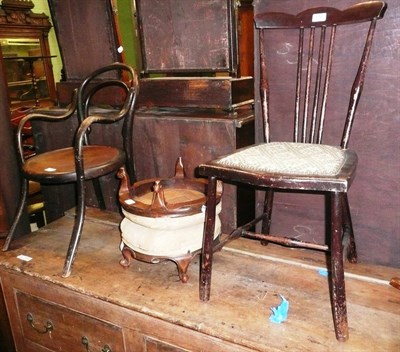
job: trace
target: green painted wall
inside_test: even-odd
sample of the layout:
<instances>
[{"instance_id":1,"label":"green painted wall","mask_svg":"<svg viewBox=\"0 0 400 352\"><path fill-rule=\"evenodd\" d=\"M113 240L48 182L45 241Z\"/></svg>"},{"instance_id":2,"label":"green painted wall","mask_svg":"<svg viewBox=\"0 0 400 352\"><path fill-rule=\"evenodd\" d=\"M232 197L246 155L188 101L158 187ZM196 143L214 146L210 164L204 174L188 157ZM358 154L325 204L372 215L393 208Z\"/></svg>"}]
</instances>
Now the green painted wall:
<instances>
[{"instance_id":1,"label":"green painted wall","mask_svg":"<svg viewBox=\"0 0 400 352\"><path fill-rule=\"evenodd\" d=\"M61 77L62 62L61 58L54 28L52 28L49 33L49 39L50 55L56 55L56 57L52 59L53 70L55 82L60 81ZM45 13L49 18L51 22L52 22L47 0L31 0L34 4L33 12L38 13Z\"/></svg>"},{"instance_id":2,"label":"green painted wall","mask_svg":"<svg viewBox=\"0 0 400 352\"><path fill-rule=\"evenodd\" d=\"M126 62L136 68L140 70L140 52L138 35L136 19L135 14L135 6L133 0L117 0L118 12L118 18L119 24L122 43L124 50Z\"/></svg>"}]
</instances>

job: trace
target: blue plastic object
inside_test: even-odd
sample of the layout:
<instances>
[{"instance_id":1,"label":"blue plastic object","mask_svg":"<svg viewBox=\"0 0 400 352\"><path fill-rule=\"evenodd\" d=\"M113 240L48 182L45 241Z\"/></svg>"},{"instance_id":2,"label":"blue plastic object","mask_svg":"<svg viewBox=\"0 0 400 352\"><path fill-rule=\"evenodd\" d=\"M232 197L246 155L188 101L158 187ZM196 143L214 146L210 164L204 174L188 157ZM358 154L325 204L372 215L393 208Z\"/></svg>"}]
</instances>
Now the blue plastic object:
<instances>
[{"instance_id":1,"label":"blue plastic object","mask_svg":"<svg viewBox=\"0 0 400 352\"><path fill-rule=\"evenodd\" d=\"M272 312L272 314L269 318L270 321L274 323L280 323L284 322L287 318L289 307L289 302L281 295L280 294L281 300L282 300L280 305L276 307L271 308Z\"/></svg>"},{"instance_id":2,"label":"blue plastic object","mask_svg":"<svg viewBox=\"0 0 400 352\"><path fill-rule=\"evenodd\" d=\"M318 268L318 273L322 276L323 276L327 277L329 274L328 270L323 268L319 269Z\"/></svg>"}]
</instances>

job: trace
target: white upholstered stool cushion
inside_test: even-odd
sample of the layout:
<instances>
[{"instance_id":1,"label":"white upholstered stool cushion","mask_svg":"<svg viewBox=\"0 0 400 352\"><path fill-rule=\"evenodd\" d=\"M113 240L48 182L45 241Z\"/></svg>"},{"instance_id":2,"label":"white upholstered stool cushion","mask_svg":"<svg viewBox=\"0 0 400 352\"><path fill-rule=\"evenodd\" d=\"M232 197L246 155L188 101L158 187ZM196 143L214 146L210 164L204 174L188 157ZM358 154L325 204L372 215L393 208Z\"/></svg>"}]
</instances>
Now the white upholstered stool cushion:
<instances>
[{"instance_id":1,"label":"white upholstered stool cushion","mask_svg":"<svg viewBox=\"0 0 400 352\"><path fill-rule=\"evenodd\" d=\"M341 170L346 160L346 155L345 151L339 147L317 144L282 142L272 142L256 145L242 150L220 159L217 163L222 166L231 167L249 171L282 174L295 175L335 176Z\"/></svg>"},{"instance_id":2,"label":"white upholstered stool cushion","mask_svg":"<svg viewBox=\"0 0 400 352\"><path fill-rule=\"evenodd\" d=\"M204 212L192 215L180 217L160 217L156 218L139 216L127 212L123 210L125 216L120 225L121 230L122 244L124 244L133 250L140 253L153 256L157 256L176 257L199 250L202 246L204 222L205 216ZM221 203L217 205L216 214L216 220L215 225L214 238L221 234L221 223L219 217L221 210Z\"/></svg>"}]
</instances>

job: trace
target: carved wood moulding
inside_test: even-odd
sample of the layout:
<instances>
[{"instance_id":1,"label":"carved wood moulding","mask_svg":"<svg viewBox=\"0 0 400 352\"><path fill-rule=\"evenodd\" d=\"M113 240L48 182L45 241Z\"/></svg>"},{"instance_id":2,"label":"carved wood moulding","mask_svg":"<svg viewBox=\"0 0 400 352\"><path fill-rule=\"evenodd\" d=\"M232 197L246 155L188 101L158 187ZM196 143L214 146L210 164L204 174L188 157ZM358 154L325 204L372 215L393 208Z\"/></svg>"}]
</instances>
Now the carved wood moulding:
<instances>
[{"instance_id":1,"label":"carved wood moulding","mask_svg":"<svg viewBox=\"0 0 400 352\"><path fill-rule=\"evenodd\" d=\"M0 25L34 26L46 27L50 28L51 24L48 16L43 13L40 14L32 12L34 5L31 0L2 0L0 7Z\"/></svg>"}]
</instances>

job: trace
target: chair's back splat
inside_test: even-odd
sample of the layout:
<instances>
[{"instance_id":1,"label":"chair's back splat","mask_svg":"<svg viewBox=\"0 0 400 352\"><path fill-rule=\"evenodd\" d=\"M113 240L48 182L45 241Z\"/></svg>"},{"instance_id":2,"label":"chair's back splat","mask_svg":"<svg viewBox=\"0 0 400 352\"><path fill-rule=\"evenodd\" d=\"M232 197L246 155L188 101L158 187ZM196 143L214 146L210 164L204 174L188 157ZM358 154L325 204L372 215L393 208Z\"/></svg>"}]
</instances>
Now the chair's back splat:
<instances>
[{"instance_id":1,"label":"chair's back splat","mask_svg":"<svg viewBox=\"0 0 400 352\"><path fill-rule=\"evenodd\" d=\"M367 64L377 19L383 16L386 6L383 2L374 1L353 6L343 11L328 7L322 7L304 11L297 15L293 15L275 12L271 13L260 14L255 17L255 24L259 32L260 64L260 85L261 103L264 126L265 141L270 142L269 115L270 111L269 104L269 88L265 50L266 46L265 29L299 29L295 99L294 133L293 138L294 142L313 143L322 143L328 93L331 76L337 26L346 24L370 21L371 22L358 70L352 87L347 115L340 144L342 148L347 148L356 108L362 91Z\"/></svg>"}]
</instances>

